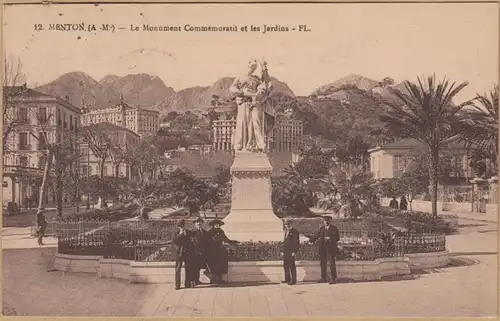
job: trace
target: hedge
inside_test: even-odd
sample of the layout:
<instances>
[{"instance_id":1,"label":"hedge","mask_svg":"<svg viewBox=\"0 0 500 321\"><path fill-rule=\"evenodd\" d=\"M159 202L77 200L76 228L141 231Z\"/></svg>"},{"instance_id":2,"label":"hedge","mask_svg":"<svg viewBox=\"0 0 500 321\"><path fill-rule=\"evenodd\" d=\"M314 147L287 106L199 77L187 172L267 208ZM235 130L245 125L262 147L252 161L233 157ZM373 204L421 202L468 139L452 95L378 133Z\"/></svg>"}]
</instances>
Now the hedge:
<instances>
[{"instance_id":1,"label":"hedge","mask_svg":"<svg viewBox=\"0 0 500 321\"><path fill-rule=\"evenodd\" d=\"M389 210L383 210L380 214L387 217L393 217L398 219L402 219L406 221L406 227L409 232L413 232L420 233L424 232L431 233L441 233L450 234L455 232L458 230L458 226L453 222L447 221L441 216L437 216L426 212L406 210L391 209ZM458 219L458 216L450 216L448 218Z\"/></svg>"}]
</instances>

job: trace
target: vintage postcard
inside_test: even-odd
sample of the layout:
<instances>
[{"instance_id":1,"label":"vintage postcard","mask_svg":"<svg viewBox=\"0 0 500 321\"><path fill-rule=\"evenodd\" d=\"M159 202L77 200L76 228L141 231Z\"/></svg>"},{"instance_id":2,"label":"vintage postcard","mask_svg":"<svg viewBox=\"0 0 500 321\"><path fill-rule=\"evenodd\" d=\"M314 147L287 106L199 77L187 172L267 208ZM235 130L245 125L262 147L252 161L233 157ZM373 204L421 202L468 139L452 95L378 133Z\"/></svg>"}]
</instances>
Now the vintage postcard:
<instances>
[{"instance_id":1,"label":"vintage postcard","mask_svg":"<svg viewBox=\"0 0 500 321\"><path fill-rule=\"evenodd\" d=\"M421 3L81 4L5 5L3 20L3 97L2 230L3 316L242 317L497 317L498 172L498 3Z\"/></svg>"}]
</instances>

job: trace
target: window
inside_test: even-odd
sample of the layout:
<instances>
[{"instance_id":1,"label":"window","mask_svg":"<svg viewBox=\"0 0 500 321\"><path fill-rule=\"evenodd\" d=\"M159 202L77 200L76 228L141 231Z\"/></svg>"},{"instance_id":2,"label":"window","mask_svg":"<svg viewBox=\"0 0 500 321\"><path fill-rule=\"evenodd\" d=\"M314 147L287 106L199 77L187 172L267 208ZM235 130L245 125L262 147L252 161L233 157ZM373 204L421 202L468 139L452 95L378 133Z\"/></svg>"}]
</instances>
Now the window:
<instances>
[{"instance_id":1,"label":"window","mask_svg":"<svg viewBox=\"0 0 500 321\"><path fill-rule=\"evenodd\" d=\"M38 150L45 150L47 149L47 145L45 137L45 134L43 132L39 132L38 135Z\"/></svg>"},{"instance_id":2,"label":"window","mask_svg":"<svg viewBox=\"0 0 500 321\"><path fill-rule=\"evenodd\" d=\"M46 124L47 120L47 108L43 107L42 107L38 109L38 121L40 125Z\"/></svg>"},{"instance_id":3,"label":"window","mask_svg":"<svg viewBox=\"0 0 500 321\"><path fill-rule=\"evenodd\" d=\"M61 113L59 109L57 109L57 120L58 126L61 126L62 124Z\"/></svg>"},{"instance_id":4,"label":"window","mask_svg":"<svg viewBox=\"0 0 500 321\"><path fill-rule=\"evenodd\" d=\"M28 109L26 108L19 108L18 113L18 119L20 123L28 123Z\"/></svg>"},{"instance_id":5,"label":"window","mask_svg":"<svg viewBox=\"0 0 500 321\"><path fill-rule=\"evenodd\" d=\"M402 175L405 171L407 163L407 157L404 155L394 155L393 160L393 175L395 178L399 177L403 176Z\"/></svg>"},{"instance_id":6,"label":"window","mask_svg":"<svg viewBox=\"0 0 500 321\"><path fill-rule=\"evenodd\" d=\"M71 114L70 117L70 130L73 130L73 118Z\"/></svg>"},{"instance_id":7,"label":"window","mask_svg":"<svg viewBox=\"0 0 500 321\"><path fill-rule=\"evenodd\" d=\"M87 167L86 165L82 165L80 168L80 174L83 175L87 175Z\"/></svg>"},{"instance_id":8,"label":"window","mask_svg":"<svg viewBox=\"0 0 500 321\"><path fill-rule=\"evenodd\" d=\"M104 165L103 168L103 174L106 175L107 175L108 171L107 169L108 169L107 165Z\"/></svg>"},{"instance_id":9,"label":"window","mask_svg":"<svg viewBox=\"0 0 500 321\"><path fill-rule=\"evenodd\" d=\"M20 159L20 166L23 167L28 167L28 157L26 156L21 156Z\"/></svg>"},{"instance_id":10,"label":"window","mask_svg":"<svg viewBox=\"0 0 500 321\"><path fill-rule=\"evenodd\" d=\"M20 133L19 136L19 150L27 150L29 149L28 140L28 133Z\"/></svg>"}]
</instances>

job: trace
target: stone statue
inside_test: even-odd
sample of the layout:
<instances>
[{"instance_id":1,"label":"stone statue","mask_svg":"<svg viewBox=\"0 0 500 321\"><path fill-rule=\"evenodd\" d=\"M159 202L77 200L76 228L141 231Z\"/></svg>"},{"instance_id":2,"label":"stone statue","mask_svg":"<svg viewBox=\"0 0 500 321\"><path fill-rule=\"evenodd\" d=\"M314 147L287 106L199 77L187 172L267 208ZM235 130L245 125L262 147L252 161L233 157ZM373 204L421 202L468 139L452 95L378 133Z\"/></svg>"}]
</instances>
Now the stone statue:
<instances>
[{"instance_id":1,"label":"stone statue","mask_svg":"<svg viewBox=\"0 0 500 321\"><path fill-rule=\"evenodd\" d=\"M233 146L236 151L264 152L265 148L264 132L271 129L275 117L274 110L266 102L273 87L270 81L271 80L267 70L267 62L261 63L261 77L254 75L258 65L256 60L251 60L248 64L248 70L247 75L235 79L229 90L232 95L236 97L236 102L238 106Z\"/></svg>"}]
</instances>

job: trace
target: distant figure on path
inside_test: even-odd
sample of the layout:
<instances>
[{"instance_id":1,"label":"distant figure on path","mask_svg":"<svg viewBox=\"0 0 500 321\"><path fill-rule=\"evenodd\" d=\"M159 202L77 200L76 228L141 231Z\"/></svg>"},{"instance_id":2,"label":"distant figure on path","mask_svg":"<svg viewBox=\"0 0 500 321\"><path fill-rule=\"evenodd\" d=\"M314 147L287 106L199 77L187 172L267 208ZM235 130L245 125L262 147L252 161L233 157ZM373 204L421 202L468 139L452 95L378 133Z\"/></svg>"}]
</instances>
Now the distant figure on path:
<instances>
[{"instance_id":1,"label":"distant figure on path","mask_svg":"<svg viewBox=\"0 0 500 321\"><path fill-rule=\"evenodd\" d=\"M335 259L338 252L338 247L337 243L340 239L340 235L339 231L336 227L331 224L331 216L323 216L324 226L320 227L319 231L316 235L309 237L309 240L314 243L319 243L319 249L321 272L321 278L318 283L324 283L328 282L327 277L327 263L330 262L330 284L335 284L337 277L336 264Z\"/></svg>"},{"instance_id":2,"label":"distant figure on path","mask_svg":"<svg viewBox=\"0 0 500 321\"><path fill-rule=\"evenodd\" d=\"M194 282L196 286L202 284L200 280L200 269L207 269L207 259L206 254L207 247L210 242L207 231L203 229L202 225L203 223L203 219L199 217L194 222L195 228L192 232L192 236L195 249L194 264L193 272Z\"/></svg>"},{"instance_id":3,"label":"distant figure on path","mask_svg":"<svg viewBox=\"0 0 500 321\"><path fill-rule=\"evenodd\" d=\"M225 223L217 218L209 222L209 224L211 227L208 232L208 236L210 243L207 256L209 269L211 273L211 283L216 284L224 283L222 275L228 273L228 254L224 246L224 243L229 244L238 244L239 242L234 240L230 240L225 233L220 227Z\"/></svg>"},{"instance_id":4,"label":"distant figure on path","mask_svg":"<svg viewBox=\"0 0 500 321\"><path fill-rule=\"evenodd\" d=\"M407 210L408 204L407 200L406 200L405 196L402 196L400 202L400 204L399 209L402 210Z\"/></svg>"},{"instance_id":5,"label":"distant figure on path","mask_svg":"<svg viewBox=\"0 0 500 321\"><path fill-rule=\"evenodd\" d=\"M194 280L193 279L194 244L191 241L191 231L185 229L185 222L182 218L177 224L178 229L175 233L173 239L173 243L175 247L175 290L180 289L182 264L184 264L185 272L185 279L184 283L186 288L192 288Z\"/></svg>"},{"instance_id":6,"label":"distant figure on path","mask_svg":"<svg viewBox=\"0 0 500 321\"><path fill-rule=\"evenodd\" d=\"M37 212L36 216L37 222L37 230L36 234L38 238L38 245L44 245L43 241L43 237L46 229L47 223L45 216L42 209L39 209Z\"/></svg>"},{"instance_id":7,"label":"distant figure on path","mask_svg":"<svg viewBox=\"0 0 500 321\"><path fill-rule=\"evenodd\" d=\"M281 283L286 283L290 285L293 285L297 283L297 274L295 262L296 255L299 249L300 245L299 237L299 233L296 229L291 226L291 222L287 219L284 219L284 227L285 231L282 256L283 256L283 264L285 276L285 280Z\"/></svg>"},{"instance_id":8,"label":"distant figure on path","mask_svg":"<svg viewBox=\"0 0 500 321\"><path fill-rule=\"evenodd\" d=\"M395 196L393 196L393 197L389 204L390 208L394 209L398 209L399 208L398 203L398 201L397 201Z\"/></svg>"}]
</instances>

